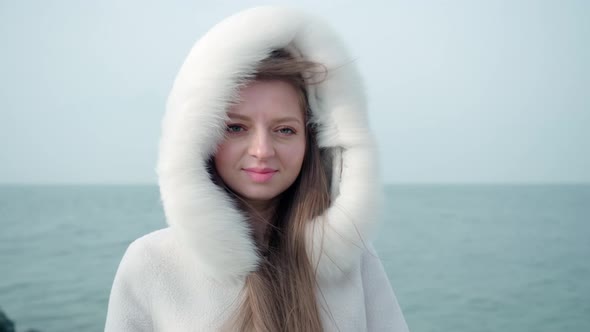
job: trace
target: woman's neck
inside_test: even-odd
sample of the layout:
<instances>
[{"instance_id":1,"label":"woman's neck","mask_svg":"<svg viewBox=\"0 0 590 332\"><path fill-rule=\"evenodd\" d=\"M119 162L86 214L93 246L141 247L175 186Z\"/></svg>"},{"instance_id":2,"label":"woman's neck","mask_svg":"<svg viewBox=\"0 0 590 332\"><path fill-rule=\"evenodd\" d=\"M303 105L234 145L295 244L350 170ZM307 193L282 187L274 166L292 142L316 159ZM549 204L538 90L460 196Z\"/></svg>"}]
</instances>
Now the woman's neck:
<instances>
[{"instance_id":1,"label":"woman's neck","mask_svg":"<svg viewBox=\"0 0 590 332\"><path fill-rule=\"evenodd\" d=\"M244 201L244 206L243 206L250 218L251 226L253 230L253 234L256 240L260 244L265 244L267 232L273 221L273 217L276 209L277 201L275 199L267 201Z\"/></svg>"}]
</instances>

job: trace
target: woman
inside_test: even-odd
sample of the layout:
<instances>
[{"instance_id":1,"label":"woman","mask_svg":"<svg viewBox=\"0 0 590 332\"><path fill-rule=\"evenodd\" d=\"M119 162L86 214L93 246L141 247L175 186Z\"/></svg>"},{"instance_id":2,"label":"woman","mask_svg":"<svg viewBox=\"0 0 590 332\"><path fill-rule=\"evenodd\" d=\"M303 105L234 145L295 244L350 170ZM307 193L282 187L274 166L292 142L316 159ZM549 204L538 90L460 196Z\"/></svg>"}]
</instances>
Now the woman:
<instances>
[{"instance_id":1,"label":"woman","mask_svg":"<svg viewBox=\"0 0 590 332\"><path fill-rule=\"evenodd\" d=\"M222 21L196 43L179 72L168 101L160 148L158 171L162 199L169 227L144 236L130 245L121 262L112 288L106 324L106 331L406 331L407 326L380 262L367 239L376 218L380 197L374 141L369 131L364 94L360 78L346 51L332 31L314 18L295 10L272 7L261 7L245 11Z\"/></svg>"}]
</instances>

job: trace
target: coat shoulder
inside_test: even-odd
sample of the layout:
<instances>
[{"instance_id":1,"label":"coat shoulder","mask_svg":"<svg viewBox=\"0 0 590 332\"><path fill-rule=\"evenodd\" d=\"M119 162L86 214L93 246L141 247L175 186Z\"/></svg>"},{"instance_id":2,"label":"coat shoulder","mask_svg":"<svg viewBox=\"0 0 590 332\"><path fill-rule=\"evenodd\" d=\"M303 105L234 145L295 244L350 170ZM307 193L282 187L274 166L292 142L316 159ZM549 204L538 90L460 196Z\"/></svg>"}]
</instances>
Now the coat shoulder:
<instances>
[{"instance_id":1,"label":"coat shoulder","mask_svg":"<svg viewBox=\"0 0 590 332\"><path fill-rule=\"evenodd\" d=\"M150 233L140 237L133 241L128 247L121 261L119 269L128 276L137 276L143 279L148 275L152 275L161 271L173 256L178 249L174 244L173 237L169 228L164 228Z\"/></svg>"},{"instance_id":2,"label":"coat shoulder","mask_svg":"<svg viewBox=\"0 0 590 332\"><path fill-rule=\"evenodd\" d=\"M174 239L170 227L167 227L162 229L156 230L152 232L142 236L133 241L130 245L130 247L134 246L139 247L144 250L151 254L157 254L161 251L167 252L166 251L170 250L173 245Z\"/></svg>"}]
</instances>

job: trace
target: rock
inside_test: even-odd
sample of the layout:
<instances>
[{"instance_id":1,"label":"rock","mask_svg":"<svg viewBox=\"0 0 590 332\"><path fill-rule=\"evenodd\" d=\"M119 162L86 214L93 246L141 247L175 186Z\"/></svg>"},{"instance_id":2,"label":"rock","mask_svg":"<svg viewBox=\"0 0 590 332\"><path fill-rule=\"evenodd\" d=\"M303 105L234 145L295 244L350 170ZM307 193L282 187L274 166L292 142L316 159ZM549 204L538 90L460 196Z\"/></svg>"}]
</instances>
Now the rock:
<instances>
[{"instance_id":1,"label":"rock","mask_svg":"<svg viewBox=\"0 0 590 332\"><path fill-rule=\"evenodd\" d=\"M0 332L13 332L15 331L15 327L13 322L6 316L4 312L0 309Z\"/></svg>"}]
</instances>

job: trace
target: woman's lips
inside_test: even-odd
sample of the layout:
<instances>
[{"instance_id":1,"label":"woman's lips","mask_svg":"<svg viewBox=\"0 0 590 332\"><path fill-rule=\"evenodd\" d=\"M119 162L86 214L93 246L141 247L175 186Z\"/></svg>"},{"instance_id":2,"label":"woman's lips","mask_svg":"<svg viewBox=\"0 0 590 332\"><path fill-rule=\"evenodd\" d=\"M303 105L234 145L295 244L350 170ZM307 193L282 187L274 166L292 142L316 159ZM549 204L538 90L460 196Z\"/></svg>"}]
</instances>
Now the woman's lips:
<instances>
[{"instance_id":1,"label":"woman's lips","mask_svg":"<svg viewBox=\"0 0 590 332\"><path fill-rule=\"evenodd\" d=\"M268 181L275 175L277 171L272 169L258 169L250 168L248 169L244 169L244 170L249 177L255 182L263 183Z\"/></svg>"}]
</instances>

